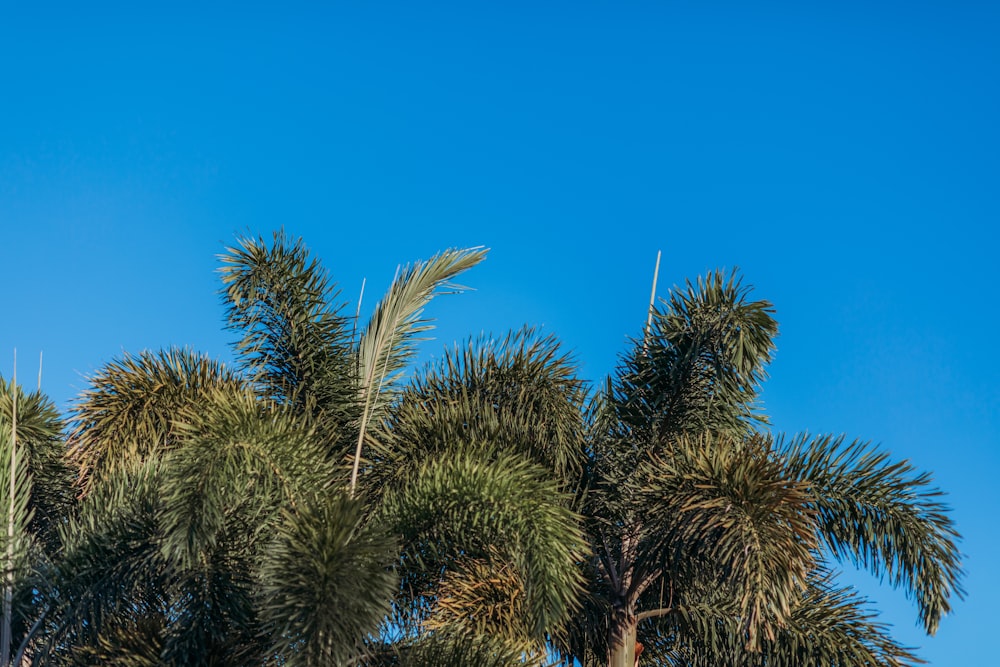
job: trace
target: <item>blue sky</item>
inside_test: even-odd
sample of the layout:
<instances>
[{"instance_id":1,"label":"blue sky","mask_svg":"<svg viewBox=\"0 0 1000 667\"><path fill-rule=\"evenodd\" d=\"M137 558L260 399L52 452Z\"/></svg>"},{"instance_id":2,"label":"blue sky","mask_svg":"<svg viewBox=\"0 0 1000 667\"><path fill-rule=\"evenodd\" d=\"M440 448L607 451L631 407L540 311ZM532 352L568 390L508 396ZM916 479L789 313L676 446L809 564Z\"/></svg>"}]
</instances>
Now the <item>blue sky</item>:
<instances>
[{"instance_id":1,"label":"blue sky","mask_svg":"<svg viewBox=\"0 0 1000 667\"><path fill-rule=\"evenodd\" d=\"M1000 193L1000 7L994 3L748 3L670 2L338 3L334 7L170 4L159 8L94 3L86 7L42 3L0 9L0 269L7 278L0 300L0 372L9 377L16 346L21 378L33 378L44 351L44 389L64 407L96 369L121 352L184 344L224 359L229 355L217 290L216 255L241 232L300 234L339 281L345 301L355 301L364 277L369 297L384 290L398 265L452 246L487 245L492 253L464 280L477 291L434 303L438 340L423 347L426 359L457 338L534 323L561 338L593 381L610 372L628 337L642 328L656 251L663 250L660 290L718 267L736 267L777 309L782 334L763 399L777 430L844 433L871 440L935 473L963 533L969 594L933 639L922 636L906 598L858 575L898 634L934 665L986 664L992 656L996 598L1000 597L1000 541L994 518L1000 439L995 270Z\"/></svg>"}]
</instances>

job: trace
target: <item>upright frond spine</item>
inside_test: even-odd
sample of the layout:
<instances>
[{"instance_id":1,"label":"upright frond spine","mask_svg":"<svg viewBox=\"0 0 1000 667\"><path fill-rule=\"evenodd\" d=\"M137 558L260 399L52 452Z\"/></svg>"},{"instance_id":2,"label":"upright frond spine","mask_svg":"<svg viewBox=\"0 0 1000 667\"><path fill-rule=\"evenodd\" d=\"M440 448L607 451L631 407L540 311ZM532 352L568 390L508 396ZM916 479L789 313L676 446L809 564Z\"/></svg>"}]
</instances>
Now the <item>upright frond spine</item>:
<instances>
[{"instance_id":1,"label":"upright frond spine","mask_svg":"<svg viewBox=\"0 0 1000 667\"><path fill-rule=\"evenodd\" d=\"M6 561L4 574L3 623L0 629L0 654L3 664L8 664L10 651L12 623L11 624L14 569L14 533L17 451L17 371L16 348L14 354L13 379L11 385L12 406L11 429L11 444L9 496L7 533Z\"/></svg>"}]
</instances>

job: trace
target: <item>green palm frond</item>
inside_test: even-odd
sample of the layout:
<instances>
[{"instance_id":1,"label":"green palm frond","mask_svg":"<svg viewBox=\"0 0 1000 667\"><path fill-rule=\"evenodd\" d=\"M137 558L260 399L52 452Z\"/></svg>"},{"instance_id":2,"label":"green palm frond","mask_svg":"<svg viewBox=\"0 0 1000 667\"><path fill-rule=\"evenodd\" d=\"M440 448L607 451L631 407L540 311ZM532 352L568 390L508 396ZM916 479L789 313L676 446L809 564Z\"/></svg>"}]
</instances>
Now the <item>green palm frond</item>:
<instances>
[{"instance_id":1,"label":"green palm frond","mask_svg":"<svg viewBox=\"0 0 1000 667\"><path fill-rule=\"evenodd\" d=\"M228 524L237 518L256 535L265 534L280 507L293 506L331 482L332 468L324 444L309 424L287 410L261 403L251 393L235 394L218 392L207 401L178 415L174 423L178 438L178 447L166 461L162 485L162 505L158 513L162 525L164 554L184 567L195 564L203 551L211 551L223 539Z\"/></svg>"},{"instance_id":2,"label":"green palm frond","mask_svg":"<svg viewBox=\"0 0 1000 667\"><path fill-rule=\"evenodd\" d=\"M240 335L236 348L240 363L262 396L273 401L293 405L296 412L316 418L332 444L356 418L356 380L349 319L341 314L342 304L337 303L338 294L325 269L310 254L301 238L293 240L283 232L275 232L270 245L262 237L241 239L221 257L223 290L229 328Z\"/></svg>"},{"instance_id":3,"label":"green palm frond","mask_svg":"<svg viewBox=\"0 0 1000 667\"><path fill-rule=\"evenodd\" d=\"M643 542L636 559L648 563L655 563L668 574L698 562L708 563L727 580L737 583L739 615L744 621L748 647L757 648L761 636L772 638L775 626L785 623L814 563L812 551L817 544L808 488L788 478L779 462L770 457L769 442L762 438L735 439L727 436L706 437L679 440L669 456L657 459L643 469L641 477L647 481L641 497ZM647 567L637 569L639 584Z\"/></svg>"},{"instance_id":4,"label":"green palm frond","mask_svg":"<svg viewBox=\"0 0 1000 667\"><path fill-rule=\"evenodd\" d=\"M635 342L632 352L625 359L614 384L614 403L618 419L624 427L651 431L658 439L681 433L699 433L706 430L746 431L747 420L764 418L754 410L758 386L766 376L765 368L773 352L777 326L770 301L749 301L751 289L743 286L736 272L727 277L720 271L716 271L681 290L675 288L654 315L652 330L642 339Z\"/></svg>"},{"instance_id":5,"label":"green palm frond","mask_svg":"<svg viewBox=\"0 0 1000 667\"><path fill-rule=\"evenodd\" d=\"M399 579L392 567L398 557L398 547L392 538L376 527L365 524L364 503L337 492L298 506L285 508L264 554L260 570L259 602L263 621L268 629L275 654L284 656L282 664L312 666L344 663L363 654L365 638L376 631L389 609Z\"/></svg>"},{"instance_id":6,"label":"green palm frond","mask_svg":"<svg viewBox=\"0 0 1000 667\"><path fill-rule=\"evenodd\" d=\"M55 537L58 526L68 518L75 505L75 473L67 458L67 451L62 435L64 424L51 400L39 391L28 393L18 386L17 411L17 441L31 486L29 504L31 519L27 530L39 538L52 550L56 547ZM11 436L12 387L0 376L0 441L5 442ZM3 460L9 462L10 458L8 448Z\"/></svg>"},{"instance_id":7,"label":"green palm frond","mask_svg":"<svg viewBox=\"0 0 1000 667\"><path fill-rule=\"evenodd\" d=\"M121 359L110 362L90 379L91 387L83 392L72 409L73 429L71 436L74 456L89 489L104 476L133 460L162 455L173 447L176 439L172 420L185 408L199 405L216 391L240 392L243 384L240 379L222 364L189 350L173 348L156 352L145 351L137 355L125 354Z\"/></svg>"},{"instance_id":8,"label":"green palm frond","mask_svg":"<svg viewBox=\"0 0 1000 667\"><path fill-rule=\"evenodd\" d=\"M386 294L376 307L358 342L358 360L360 388L368 419L378 419L383 406L389 402L394 384L415 353L415 344L421 340L419 336L433 328L430 319L422 317L425 306L436 296L447 293L458 293L468 288L450 282L456 277L484 260L488 250L481 248L445 250L426 261L419 261L401 268Z\"/></svg>"},{"instance_id":9,"label":"green palm frond","mask_svg":"<svg viewBox=\"0 0 1000 667\"><path fill-rule=\"evenodd\" d=\"M552 470L559 479L574 483L578 480L585 459L582 411L585 399L584 385L576 376L577 369L571 358L560 350L558 341L553 337L541 337L528 328L496 340L481 338L447 351L443 359L418 374L402 394L380 438L388 443L386 473L402 474L408 464L448 450L459 443L465 448L480 447L485 459L500 453L520 453Z\"/></svg>"},{"instance_id":10,"label":"green palm frond","mask_svg":"<svg viewBox=\"0 0 1000 667\"><path fill-rule=\"evenodd\" d=\"M747 650L737 606L720 594L718 588L703 587L704 597L690 600L668 618L660 619L657 627L644 636L651 658L655 656L665 664L680 667L713 667L721 664L746 667L907 667L922 663L911 651L891 638L887 626L878 622L867 601L852 589L837 586L833 574L822 568L810 574L808 586L796 601L786 622L776 628L773 636L762 640L757 650Z\"/></svg>"},{"instance_id":11,"label":"green palm frond","mask_svg":"<svg viewBox=\"0 0 1000 667\"><path fill-rule=\"evenodd\" d=\"M382 517L402 538L403 553L401 564L403 597L419 611L422 597L433 594L440 571L462 558L487 558L496 553L512 566L523 583L525 616L524 625L535 639L542 642L547 635L559 633L576 607L582 581L577 567L585 548L577 518L567 507L569 500L545 469L519 456L504 455L486 463L474 453L452 452L427 461L387 493L381 506Z\"/></svg>"},{"instance_id":12,"label":"green palm frond","mask_svg":"<svg viewBox=\"0 0 1000 667\"><path fill-rule=\"evenodd\" d=\"M398 272L387 293L376 307L358 342L357 355L359 387L358 403L361 407L361 418L353 461L353 467L350 485L352 492L356 486L364 444L368 438L368 424L379 421L395 396L396 385L406 365L414 355L420 334L433 328L430 320L422 317L424 307L438 294L461 292L466 288L451 282L456 276L484 260L487 250L480 248L446 250L425 262L419 261L404 267Z\"/></svg>"},{"instance_id":13,"label":"green palm frond","mask_svg":"<svg viewBox=\"0 0 1000 667\"><path fill-rule=\"evenodd\" d=\"M907 460L892 462L888 454L860 440L846 445L843 437L798 435L786 441L780 440L774 445L793 479L810 487L821 536L834 556L854 562L879 576L884 574L894 586L901 586L916 600L920 619L928 633L934 634L941 619L951 608L951 598L965 595L959 583L962 575L961 556L956 545L959 535L947 507L941 500L943 493L932 485L931 475L919 472Z\"/></svg>"}]
</instances>

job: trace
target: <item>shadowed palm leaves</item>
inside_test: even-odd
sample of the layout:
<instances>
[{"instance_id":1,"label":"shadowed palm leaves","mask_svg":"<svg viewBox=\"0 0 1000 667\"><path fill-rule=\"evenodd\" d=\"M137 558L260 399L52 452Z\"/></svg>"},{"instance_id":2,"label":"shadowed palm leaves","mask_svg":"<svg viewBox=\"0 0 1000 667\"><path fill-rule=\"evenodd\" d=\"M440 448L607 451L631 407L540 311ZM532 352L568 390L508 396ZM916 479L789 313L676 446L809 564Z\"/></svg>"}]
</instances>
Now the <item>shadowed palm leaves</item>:
<instances>
[{"instance_id":1,"label":"shadowed palm leaves","mask_svg":"<svg viewBox=\"0 0 1000 667\"><path fill-rule=\"evenodd\" d=\"M587 665L633 666L637 642L645 647L641 662L675 665L730 664L748 665L821 664L844 666L912 664L916 659L873 622L861 598L836 587L824 563L828 554L888 575L891 582L911 591L927 631L932 633L959 587L960 565L955 530L927 476L868 447L827 438L778 440L753 432L763 418L756 410L757 389L771 355L776 327L769 302L749 300L749 291L734 278L717 273L672 293L647 336L637 343L592 409L590 439L593 455L588 469L585 514L595 556L588 570L591 594L565 649Z\"/></svg>"},{"instance_id":2,"label":"shadowed palm leaves","mask_svg":"<svg viewBox=\"0 0 1000 667\"><path fill-rule=\"evenodd\" d=\"M341 314L336 292L323 267L311 257L300 239L293 242L282 233L275 233L273 244L266 244L262 238L245 238L221 257L222 293L230 329L241 337L236 344L239 366L262 398L291 406L294 412L307 417L316 424L331 448L343 447L351 424L357 419L356 372L348 319Z\"/></svg>"},{"instance_id":3,"label":"shadowed palm leaves","mask_svg":"<svg viewBox=\"0 0 1000 667\"><path fill-rule=\"evenodd\" d=\"M396 540L381 528L368 525L361 502L339 493L329 498L321 498L299 509L282 509L282 525L273 538L262 567L262 587L259 594L262 618L269 631L275 655L292 656L289 664L316 665L342 664L351 658L367 652L364 642L377 628L388 610L398 582L392 568L398 553Z\"/></svg>"},{"instance_id":4,"label":"shadowed palm leaves","mask_svg":"<svg viewBox=\"0 0 1000 667\"><path fill-rule=\"evenodd\" d=\"M383 502L383 511L402 537L403 606L399 621L418 630L444 630L472 637L492 636L506 640L508 645L530 652L541 652L550 633L558 632L573 610L582 581L575 566L581 556L582 540L575 517L547 470L509 453L484 462L478 455L454 453L443 459L430 460L413 472L399 491L390 491Z\"/></svg>"},{"instance_id":5,"label":"shadowed palm leaves","mask_svg":"<svg viewBox=\"0 0 1000 667\"><path fill-rule=\"evenodd\" d=\"M720 664L748 667L823 667L845 665L879 665L910 664L917 661L911 653L892 640L887 626L877 623L866 601L849 588L838 587L831 573L819 567L810 574L806 587L792 607L786 622L769 637L761 638L759 649L748 649L737 606L732 603L734 590L727 586L710 585L697 592L696 601L678 608L673 622L643 633L647 656L664 664L697 667L713 667Z\"/></svg>"}]
</instances>

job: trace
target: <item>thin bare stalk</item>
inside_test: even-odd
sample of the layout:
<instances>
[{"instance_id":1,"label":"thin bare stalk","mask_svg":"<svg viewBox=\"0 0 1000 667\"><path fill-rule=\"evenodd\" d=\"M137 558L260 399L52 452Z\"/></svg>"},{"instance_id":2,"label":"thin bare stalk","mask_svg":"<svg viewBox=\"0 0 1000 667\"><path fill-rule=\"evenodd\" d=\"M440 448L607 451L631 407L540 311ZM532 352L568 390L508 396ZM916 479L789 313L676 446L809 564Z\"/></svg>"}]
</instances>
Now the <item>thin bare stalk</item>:
<instances>
[{"instance_id":1,"label":"thin bare stalk","mask_svg":"<svg viewBox=\"0 0 1000 667\"><path fill-rule=\"evenodd\" d=\"M350 496L353 497L354 495L359 468L363 442L366 432L369 419L369 411L372 401L372 393L369 386L366 390L366 399L364 411L362 417L353 465L350 488ZM376 402L380 394L386 373L389 358L387 354L374 398ZM395 334L393 330L393 334L390 338L389 343L390 348L391 348Z\"/></svg>"},{"instance_id":2,"label":"thin bare stalk","mask_svg":"<svg viewBox=\"0 0 1000 667\"><path fill-rule=\"evenodd\" d=\"M653 279L645 333L645 340L648 344L648 339L650 335L655 304L656 290L661 258L661 251L658 250Z\"/></svg>"},{"instance_id":3,"label":"thin bare stalk","mask_svg":"<svg viewBox=\"0 0 1000 667\"><path fill-rule=\"evenodd\" d=\"M13 561L14 519L17 438L17 365L15 348L14 355L13 377L11 385L12 406L11 447L9 497L6 560L4 576L3 606L2 610L3 622L0 628L0 658L4 664L9 664L11 641L12 623Z\"/></svg>"},{"instance_id":4,"label":"thin bare stalk","mask_svg":"<svg viewBox=\"0 0 1000 667\"><path fill-rule=\"evenodd\" d=\"M355 343L362 303L366 282L366 278L363 279L361 288L352 331L352 335L351 339L353 345Z\"/></svg>"}]
</instances>

